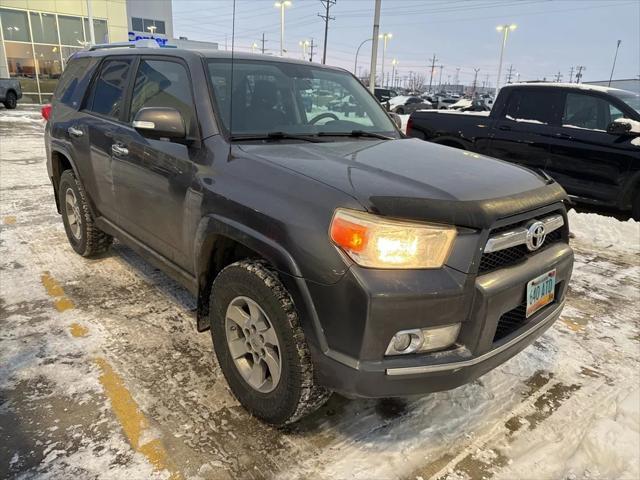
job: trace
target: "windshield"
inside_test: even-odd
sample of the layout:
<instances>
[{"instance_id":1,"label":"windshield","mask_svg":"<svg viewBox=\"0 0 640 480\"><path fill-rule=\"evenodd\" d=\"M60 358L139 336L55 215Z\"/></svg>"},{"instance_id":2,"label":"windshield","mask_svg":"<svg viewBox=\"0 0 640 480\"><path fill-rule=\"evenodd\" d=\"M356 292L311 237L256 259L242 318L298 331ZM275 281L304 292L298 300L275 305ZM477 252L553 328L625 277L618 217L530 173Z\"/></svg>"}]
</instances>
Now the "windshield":
<instances>
[{"instance_id":1,"label":"windshield","mask_svg":"<svg viewBox=\"0 0 640 480\"><path fill-rule=\"evenodd\" d=\"M614 89L609 92L624 102L636 111L636 112L640 113L640 95L627 91L619 90L615 91Z\"/></svg>"},{"instance_id":2,"label":"windshield","mask_svg":"<svg viewBox=\"0 0 640 480\"><path fill-rule=\"evenodd\" d=\"M231 85L231 59L209 59L208 70L218 116L226 131L235 136L242 135L254 136L277 132L299 135L312 135L333 133L346 134L355 130L397 136L394 124L383 109L356 78L345 72L292 63L251 60L233 60L233 85Z\"/></svg>"}]
</instances>

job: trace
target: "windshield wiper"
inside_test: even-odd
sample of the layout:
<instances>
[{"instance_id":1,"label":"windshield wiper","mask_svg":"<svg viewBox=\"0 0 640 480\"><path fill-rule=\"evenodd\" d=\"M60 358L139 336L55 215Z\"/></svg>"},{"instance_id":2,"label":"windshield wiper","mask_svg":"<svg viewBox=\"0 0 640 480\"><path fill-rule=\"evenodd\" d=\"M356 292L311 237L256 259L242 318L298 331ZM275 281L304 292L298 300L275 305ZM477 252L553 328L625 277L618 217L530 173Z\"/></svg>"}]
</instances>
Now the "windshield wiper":
<instances>
[{"instance_id":1,"label":"windshield wiper","mask_svg":"<svg viewBox=\"0 0 640 480\"><path fill-rule=\"evenodd\" d=\"M276 131L263 134L231 135L231 141L242 140L277 140L290 139L306 141L316 143L323 142L316 137L307 135L292 134L280 131Z\"/></svg>"},{"instance_id":2,"label":"windshield wiper","mask_svg":"<svg viewBox=\"0 0 640 480\"><path fill-rule=\"evenodd\" d=\"M353 130L349 132L319 132L317 136L336 136L359 137L367 137L380 139L387 140L392 140L396 138L390 137L382 134L361 130Z\"/></svg>"}]
</instances>

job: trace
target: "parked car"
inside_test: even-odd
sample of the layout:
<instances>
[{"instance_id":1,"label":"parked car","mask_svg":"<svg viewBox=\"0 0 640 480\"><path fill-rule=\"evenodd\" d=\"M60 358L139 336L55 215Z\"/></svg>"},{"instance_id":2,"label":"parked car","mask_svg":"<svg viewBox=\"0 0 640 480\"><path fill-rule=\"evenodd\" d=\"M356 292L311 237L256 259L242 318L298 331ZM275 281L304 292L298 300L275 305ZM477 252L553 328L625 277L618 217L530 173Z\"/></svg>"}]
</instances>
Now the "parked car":
<instances>
[{"instance_id":1,"label":"parked car","mask_svg":"<svg viewBox=\"0 0 640 480\"><path fill-rule=\"evenodd\" d=\"M457 102L458 102L458 99L452 98L443 97L439 97L438 100L437 106L436 108L440 110L446 110L448 109Z\"/></svg>"},{"instance_id":2,"label":"parked car","mask_svg":"<svg viewBox=\"0 0 640 480\"><path fill-rule=\"evenodd\" d=\"M384 88L375 88L374 90L374 94L380 103L383 103L394 97L398 96L397 92L395 90Z\"/></svg>"},{"instance_id":3,"label":"parked car","mask_svg":"<svg viewBox=\"0 0 640 480\"><path fill-rule=\"evenodd\" d=\"M417 110L434 108L432 104L426 100L416 96L398 96L388 99L389 111L399 114L399 115L412 113Z\"/></svg>"},{"instance_id":4,"label":"parked car","mask_svg":"<svg viewBox=\"0 0 640 480\"><path fill-rule=\"evenodd\" d=\"M359 103L355 99L352 95L347 95L339 99L334 100L328 103L329 110L336 112L341 112L348 116L353 113L361 117L363 113Z\"/></svg>"},{"instance_id":5,"label":"parked car","mask_svg":"<svg viewBox=\"0 0 640 480\"><path fill-rule=\"evenodd\" d=\"M501 90L489 115L435 115L429 112L417 112L411 116L407 130L408 135L444 145L470 150L543 171L561 184L576 201L613 207L626 211L631 211L634 218L640 219L640 131L634 131L633 122L640 121L640 100L637 94L616 89L580 84L560 84L532 83L505 86Z\"/></svg>"},{"instance_id":6,"label":"parked car","mask_svg":"<svg viewBox=\"0 0 640 480\"><path fill-rule=\"evenodd\" d=\"M22 98L22 91L21 86L18 80L14 79L0 79L0 100L7 109L15 109L17 106L18 100Z\"/></svg>"},{"instance_id":7,"label":"parked car","mask_svg":"<svg viewBox=\"0 0 640 480\"><path fill-rule=\"evenodd\" d=\"M211 329L215 355L232 392L253 415L277 425L295 421L320 406L334 390L353 397L394 397L455 388L493 369L530 344L557 319L563 307L573 263L562 187L542 175L489 158L474 158L459 151L404 137L374 97L348 71L312 63L250 54L138 47L98 48L73 54L49 106L44 107L47 168L68 241L76 253L89 258L108 249L114 237L184 285L197 297L197 330ZM363 118L341 119L332 110L306 115L301 92L322 88L346 91L362 108Z\"/></svg>"}]
</instances>

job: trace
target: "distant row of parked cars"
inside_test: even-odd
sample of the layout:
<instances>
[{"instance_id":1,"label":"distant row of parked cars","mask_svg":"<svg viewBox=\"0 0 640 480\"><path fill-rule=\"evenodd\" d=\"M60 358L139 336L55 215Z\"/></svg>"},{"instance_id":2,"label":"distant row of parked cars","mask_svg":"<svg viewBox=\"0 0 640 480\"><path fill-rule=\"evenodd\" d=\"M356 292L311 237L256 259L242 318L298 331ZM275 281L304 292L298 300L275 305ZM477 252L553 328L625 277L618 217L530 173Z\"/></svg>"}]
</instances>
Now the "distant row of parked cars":
<instances>
[{"instance_id":1,"label":"distant row of parked cars","mask_svg":"<svg viewBox=\"0 0 640 480\"><path fill-rule=\"evenodd\" d=\"M375 88L375 97L385 106L388 111L401 115L406 114L410 114L416 111L433 109L440 110L481 111L486 111L490 110L493 103L493 97L489 94L477 95L470 99L462 98L459 94L442 92L433 94L412 92L406 95L399 95L396 90L384 88Z\"/></svg>"}]
</instances>

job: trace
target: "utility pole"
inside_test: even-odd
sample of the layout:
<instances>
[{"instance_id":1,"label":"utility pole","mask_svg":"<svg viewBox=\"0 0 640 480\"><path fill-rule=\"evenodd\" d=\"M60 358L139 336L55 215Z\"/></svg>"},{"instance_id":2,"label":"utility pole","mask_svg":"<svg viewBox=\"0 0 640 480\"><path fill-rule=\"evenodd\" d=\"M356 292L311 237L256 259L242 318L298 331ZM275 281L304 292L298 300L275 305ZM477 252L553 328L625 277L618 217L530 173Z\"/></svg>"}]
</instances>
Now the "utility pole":
<instances>
[{"instance_id":1,"label":"utility pole","mask_svg":"<svg viewBox=\"0 0 640 480\"><path fill-rule=\"evenodd\" d=\"M617 45L614 58L613 64L610 77L608 84L609 88L610 87L616 63L618 51L621 43L621 40L617 40Z\"/></svg>"},{"instance_id":2,"label":"utility pole","mask_svg":"<svg viewBox=\"0 0 640 480\"><path fill-rule=\"evenodd\" d=\"M372 45L371 60L370 73L369 88L372 93L374 93L375 89L376 67L378 46L379 28L380 18L381 0L375 0L374 16L374 20L372 36Z\"/></svg>"},{"instance_id":3,"label":"utility pole","mask_svg":"<svg viewBox=\"0 0 640 480\"><path fill-rule=\"evenodd\" d=\"M488 91L489 85L489 76L488 72L485 76L485 87Z\"/></svg>"},{"instance_id":4,"label":"utility pole","mask_svg":"<svg viewBox=\"0 0 640 480\"><path fill-rule=\"evenodd\" d=\"M433 92L432 91L433 77L434 73L435 63L438 59L437 60L436 55L435 52L432 58L431 67L430 81L429 86L429 93Z\"/></svg>"},{"instance_id":5,"label":"utility pole","mask_svg":"<svg viewBox=\"0 0 640 480\"><path fill-rule=\"evenodd\" d=\"M457 67L456 70L455 79L454 81L456 85L459 85L459 77L460 67Z\"/></svg>"},{"instance_id":6,"label":"utility pole","mask_svg":"<svg viewBox=\"0 0 640 480\"><path fill-rule=\"evenodd\" d=\"M513 64L511 64L508 70L507 74L506 83L508 84L512 83L513 71Z\"/></svg>"},{"instance_id":7,"label":"utility pole","mask_svg":"<svg viewBox=\"0 0 640 480\"><path fill-rule=\"evenodd\" d=\"M332 17L329 15L330 9L336 2L336 0L320 0L320 2L325 8L325 15L318 14L319 17L323 19L325 23L324 38L323 53L322 64L326 64L327 41L329 21L331 20L335 20L335 17Z\"/></svg>"},{"instance_id":8,"label":"utility pole","mask_svg":"<svg viewBox=\"0 0 640 480\"><path fill-rule=\"evenodd\" d=\"M555 75L555 79L556 83L559 83L562 77L562 75L560 71L557 71L559 72Z\"/></svg>"},{"instance_id":9,"label":"utility pole","mask_svg":"<svg viewBox=\"0 0 640 480\"><path fill-rule=\"evenodd\" d=\"M472 89L472 99L475 95L477 86L477 79L478 73L480 70L480 68L474 68L474 72L475 72Z\"/></svg>"},{"instance_id":10,"label":"utility pole","mask_svg":"<svg viewBox=\"0 0 640 480\"><path fill-rule=\"evenodd\" d=\"M261 53L264 54L265 54L265 42L268 40L265 40L265 32L262 33L261 48Z\"/></svg>"},{"instance_id":11,"label":"utility pole","mask_svg":"<svg viewBox=\"0 0 640 480\"><path fill-rule=\"evenodd\" d=\"M574 68L572 65L570 68L570 74L569 83L573 83L573 76Z\"/></svg>"},{"instance_id":12,"label":"utility pole","mask_svg":"<svg viewBox=\"0 0 640 480\"><path fill-rule=\"evenodd\" d=\"M311 38L310 47L310 57L309 61L313 63L314 49L318 47L317 46L314 42L314 38Z\"/></svg>"},{"instance_id":13,"label":"utility pole","mask_svg":"<svg viewBox=\"0 0 640 480\"><path fill-rule=\"evenodd\" d=\"M580 83L582 76L582 71L587 69L586 68L585 66L578 65L580 66L575 67L577 68L576 79L576 83Z\"/></svg>"},{"instance_id":14,"label":"utility pole","mask_svg":"<svg viewBox=\"0 0 640 480\"><path fill-rule=\"evenodd\" d=\"M440 72L439 77L439 87L441 90L442 86L442 77L444 66L445 65L439 65Z\"/></svg>"}]
</instances>

